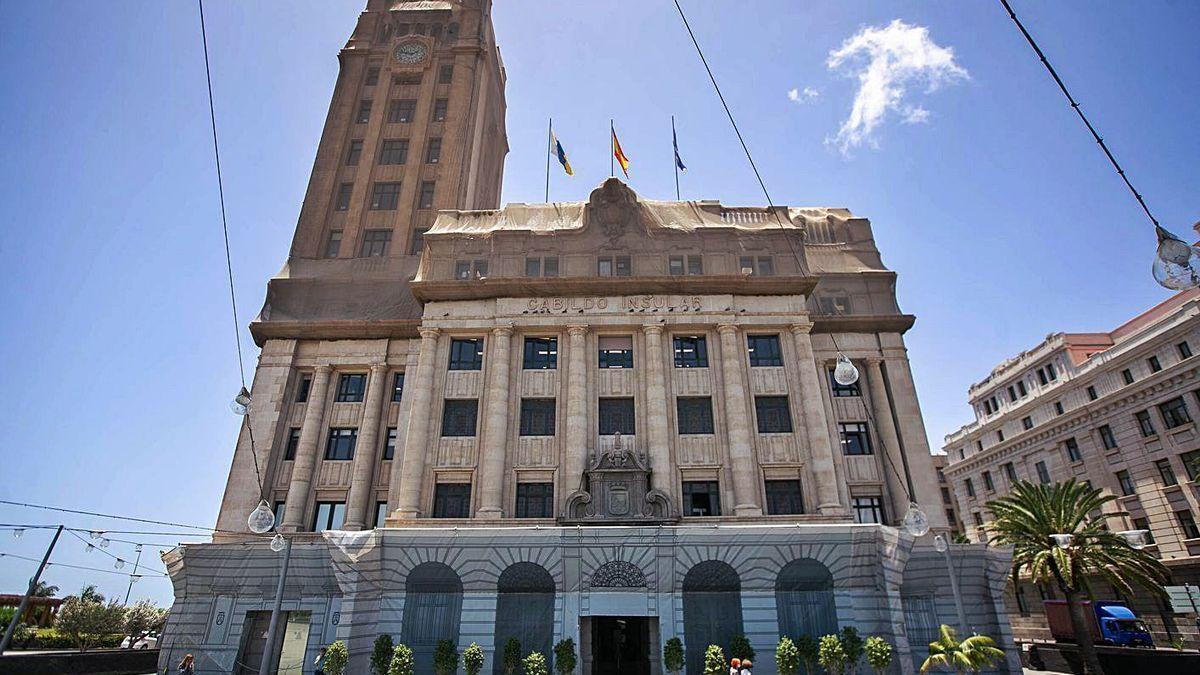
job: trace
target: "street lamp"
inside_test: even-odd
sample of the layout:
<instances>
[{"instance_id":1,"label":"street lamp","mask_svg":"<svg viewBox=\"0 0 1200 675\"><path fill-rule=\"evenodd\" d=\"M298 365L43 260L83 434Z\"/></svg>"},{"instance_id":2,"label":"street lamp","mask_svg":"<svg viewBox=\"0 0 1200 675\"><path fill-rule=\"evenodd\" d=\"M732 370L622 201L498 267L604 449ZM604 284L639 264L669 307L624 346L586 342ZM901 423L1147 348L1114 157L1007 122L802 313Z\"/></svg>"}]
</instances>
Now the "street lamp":
<instances>
[{"instance_id":1,"label":"street lamp","mask_svg":"<svg viewBox=\"0 0 1200 675\"><path fill-rule=\"evenodd\" d=\"M915 537L921 537L929 532L930 527L927 515L923 512L915 502L910 502L909 506L903 518L902 524L905 531Z\"/></svg>"},{"instance_id":2,"label":"street lamp","mask_svg":"<svg viewBox=\"0 0 1200 675\"><path fill-rule=\"evenodd\" d=\"M247 524L250 531L256 534L263 534L271 530L275 524L275 515L267 501L263 498L256 508L252 511L247 520Z\"/></svg>"},{"instance_id":3,"label":"street lamp","mask_svg":"<svg viewBox=\"0 0 1200 675\"><path fill-rule=\"evenodd\" d=\"M243 386L230 404L230 408L235 414L244 416L248 414L251 403L251 396L248 390Z\"/></svg>"},{"instance_id":4,"label":"street lamp","mask_svg":"<svg viewBox=\"0 0 1200 675\"><path fill-rule=\"evenodd\" d=\"M1157 254L1152 267L1153 276L1160 285L1171 290L1184 290L1200 286L1200 249L1187 243L1161 227L1156 227L1158 241Z\"/></svg>"},{"instance_id":5,"label":"street lamp","mask_svg":"<svg viewBox=\"0 0 1200 675\"><path fill-rule=\"evenodd\" d=\"M960 592L957 578L949 550L949 544L943 534L939 534L934 537L934 548L945 556L952 591L954 598L959 624L959 630L965 633L968 627L965 616L965 612Z\"/></svg>"},{"instance_id":6,"label":"street lamp","mask_svg":"<svg viewBox=\"0 0 1200 675\"><path fill-rule=\"evenodd\" d=\"M1049 537L1058 548L1064 549L1069 547L1073 542L1074 538L1074 534L1050 534Z\"/></svg>"},{"instance_id":7,"label":"street lamp","mask_svg":"<svg viewBox=\"0 0 1200 675\"><path fill-rule=\"evenodd\" d=\"M850 386L857 382L859 378L859 371L845 354L839 352L837 356L836 363L833 376L835 381L842 386Z\"/></svg>"},{"instance_id":8,"label":"street lamp","mask_svg":"<svg viewBox=\"0 0 1200 675\"><path fill-rule=\"evenodd\" d=\"M1121 537L1134 549L1142 549L1149 545L1148 536L1148 530L1140 529L1135 530L1128 530L1115 533Z\"/></svg>"}]
</instances>

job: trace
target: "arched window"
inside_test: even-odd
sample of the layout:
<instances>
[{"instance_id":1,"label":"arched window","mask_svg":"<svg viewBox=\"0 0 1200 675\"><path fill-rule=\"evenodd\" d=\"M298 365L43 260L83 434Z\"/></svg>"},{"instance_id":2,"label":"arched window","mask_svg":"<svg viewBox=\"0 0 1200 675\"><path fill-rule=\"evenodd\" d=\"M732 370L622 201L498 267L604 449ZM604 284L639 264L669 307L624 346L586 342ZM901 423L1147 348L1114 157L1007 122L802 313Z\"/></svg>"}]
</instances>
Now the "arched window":
<instances>
[{"instance_id":1,"label":"arched window","mask_svg":"<svg viewBox=\"0 0 1200 675\"><path fill-rule=\"evenodd\" d=\"M537 563L519 562L507 567L500 576L497 585L498 593L494 634L495 640L494 673L503 673L503 666L501 656L505 645L510 638L516 637L520 642L522 655L537 651L545 655L548 665L552 659L552 646L554 623L555 584L549 572Z\"/></svg>"},{"instance_id":2,"label":"arched window","mask_svg":"<svg viewBox=\"0 0 1200 675\"><path fill-rule=\"evenodd\" d=\"M838 632L838 623L833 588L833 578L828 568L818 561L809 557L790 561L778 574L775 591L780 635L795 639L800 635L808 635L818 640L822 636Z\"/></svg>"},{"instance_id":3,"label":"arched window","mask_svg":"<svg viewBox=\"0 0 1200 675\"><path fill-rule=\"evenodd\" d=\"M401 642L413 650L416 662L416 671L421 675L432 674L432 658L438 641L446 639L458 642L463 592L462 582L456 572L445 564L434 562L426 562L415 567L408 575L405 586L406 594L402 620Z\"/></svg>"},{"instance_id":4,"label":"arched window","mask_svg":"<svg viewBox=\"0 0 1200 675\"><path fill-rule=\"evenodd\" d=\"M729 564L719 561L705 561L692 567L683 580L683 612L686 649L687 673L699 673L703 671L703 656L707 646L715 644L727 651L732 637L743 633L740 581L737 573Z\"/></svg>"}]
</instances>

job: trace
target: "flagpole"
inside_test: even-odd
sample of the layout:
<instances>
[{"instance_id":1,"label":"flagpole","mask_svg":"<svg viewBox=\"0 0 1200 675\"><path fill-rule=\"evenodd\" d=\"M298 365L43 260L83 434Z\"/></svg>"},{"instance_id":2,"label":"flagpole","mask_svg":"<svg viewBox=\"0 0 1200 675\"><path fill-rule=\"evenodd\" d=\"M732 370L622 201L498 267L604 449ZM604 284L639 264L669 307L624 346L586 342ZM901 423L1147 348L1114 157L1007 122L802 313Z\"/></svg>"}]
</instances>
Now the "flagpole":
<instances>
[{"instance_id":1,"label":"flagpole","mask_svg":"<svg viewBox=\"0 0 1200 675\"><path fill-rule=\"evenodd\" d=\"M545 195L545 202L548 203L549 182L550 170L550 157L552 140L553 136L552 131L552 117L549 118L547 142L546 151L547 149L546 160Z\"/></svg>"},{"instance_id":2,"label":"flagpole","mask_svg":"<svg viewBox=\"0 0 1200 675\"><path fill-rule=\"evenodd\" d=\"M615 177L615 127L612 119L610 117L610 177Z\"/></svg>"},{"instance_id":3,"label":"flagpole","mask_svg":"<svg viewBox=\"0 0 1200 675\"><path fill-rule=\"evenodd\" d=\"M671 118L673 149L672 161L675 174L675 182L677 197L677 201L681 201L680 193L678 159L678 152L674 117L672 114Z\"/></svg>"}]
</instances>

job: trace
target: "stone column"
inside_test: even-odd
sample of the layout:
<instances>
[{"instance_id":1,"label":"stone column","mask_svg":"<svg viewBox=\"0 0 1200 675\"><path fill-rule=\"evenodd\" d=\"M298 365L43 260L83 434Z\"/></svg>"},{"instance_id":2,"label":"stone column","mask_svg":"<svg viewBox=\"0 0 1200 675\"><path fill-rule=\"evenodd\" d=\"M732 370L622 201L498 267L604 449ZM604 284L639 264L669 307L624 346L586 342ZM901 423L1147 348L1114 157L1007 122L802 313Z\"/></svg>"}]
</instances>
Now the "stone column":
<instances>
[{"instance_id":1,"label":"stone column","mask_svg":"<svg viewBox=\"0 0 1200 675\"><path fill-rule=\"evenodd\" d=\"M486 406L485 410L479 474L480 503L476 513L477 518L496 519L503 517L502 503L508 429L508 392L512 326L500 326L492 330L492 341L485 395Z\"/></svg>"},{"instance_id":2,"label":"stone column","mask_svg":"<svg viewBox=\"0 0 1200 675\"><path fill-rule=\"evenodd\" d=\"M565 498L582 488L582 478L587 459L588 416L586 338L588 327L584 325L571 325L567 327L569 338L568 373L565 423L566 429L563 462L563 479L562 486Z\"/></svg>"},{"instance_id":3,"label":"stone column","mask_svg":"<svg viewBox=\"0 0 1200 675\"><path fill-rule=\"evenodd\" d=\"M413 396L408 431L406 436L404 460L401 467L400 496L396 516L403 519L412 519L418 516L421 492L425 471L425 461L429 450L428 443L436 352L440 330L436 328L420 328L421 340L416 376L411 383L406 380L406 388Z\"/></svg>"},{"instance_id":4,"label":"stone column","mask_svg":"<svg viewBox=\"0 0 1200 675\"><path fill-rule=\"evenodd\" d=\"M332 368L327 365L320 365L315 368L313 381L310 388L297 451L285 504L283 522L280 529L291 532L299 530L303 525L311 490L313 474L316 465L327 393Z\"/></svg>"},{"instance_id":5,"label":"stone column","mask_svg":"<svg viewBox=\"0 0 1200 675\"><path fill-rule=\"evenodd\" d=\"M646 341L646 390L648 453L652 474L652 487L669 495L673 495L673 474L669 448L669 431L667 425L668 416L662 341L663 325L646 325L642 327Z\"/></svg>"},{"instance_id":6,"label":"stone column","mask_svg":"<svg viewBox=\"0 0 1200 675\"><path fill-rule=\"evenodd\" d=\"M747 414L748 396L747 389L743 381L742 356L745 352L744 345L740 344L740 336L736 324L724 323L718 326L721 343L721 355L729 458L732 472L735 514L741 516L762 515L762 510L758 502L757 477L749 419Z\"/></svg>"},{"instance_id":7,"label":"stone column","mask_svg":"<svg viewBox=\"0 0 1200 675\"><path fill-rule=\"evenodd\" d=\"M798 357L799 387L812 475L815 486L819 514L843 514L847 511L840 502L834 455L822 392L822 377L815 361L810 334L812 323L791 325L791 329Z\"/></svg>"},{"instance_id":8,"label":"stone column","mask_svg":"<svg viewBox=\"0 0 1200 675\"><path fill-rule=\"evenodd\" d=\"M893 418L881 367L882 359L873 357L865 359L867 366L867 377L871 400L872 414L879 437L876 442L882 446L881 468L888 491L891 508L888 520L893 523L898 523L907 510L909 501L907 487L902 480L905 472L898 433Z\"/></svg>"},{"instance_id":9,"label":"stone column","mask_svg":"<svg viewBox=\"0 0 1200 675\"><path fill-rule=\"evenodd\" d=\"M386 378L388 370L386 365L379 364L371 366L365 399L364 409L356 446L352 469L352 478L347 501L347 513L344 529L349 530L361 530L374 523L368 519L374 514L368 510L372 502L374 469L379 458L378 447L378 434L382 412L384 393L387 388Z\"/></svg>"}]
</instances>

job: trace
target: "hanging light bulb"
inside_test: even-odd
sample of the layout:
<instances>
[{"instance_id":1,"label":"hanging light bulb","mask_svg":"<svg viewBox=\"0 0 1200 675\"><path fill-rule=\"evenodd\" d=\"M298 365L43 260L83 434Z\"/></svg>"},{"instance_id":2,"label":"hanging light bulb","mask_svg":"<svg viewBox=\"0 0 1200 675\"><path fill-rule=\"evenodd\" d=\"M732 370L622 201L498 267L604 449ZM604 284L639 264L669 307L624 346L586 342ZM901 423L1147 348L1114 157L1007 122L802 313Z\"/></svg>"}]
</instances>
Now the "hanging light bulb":
<instances>
[{"instance_id":1,"label":"hanging light bulb","mask_svg":"<svg viewBox=\"0 0 1200 675\"><path fill-rule=\"evenodd\" d=\"M114 564L114 568L118 570L122 569L125 565L125 561L123 559L117 558Z\"/></svg>"},{"instance_id":2,"label":"hanging light bulb","mask_svg":"<svg viewBox=\"0 0 1200 675\"><path fill-rule=\"evenodd\" d=\"M130 577L131 582L136 583L142 576L143 575L135 574L131 574Z\"/></svg>"},{"instance_id":3,"label":"hanging light bulb","mask_svg":"<svg viewBox=\"0 0 1200 675\"><path fill-rule=\"evenodd\" d=\"M940 534L934 536L933 544L936 551L943 553L948 550L948 543L944 536Z\"/></svg>"},{"instance_id":4,"label":"hanging light bulb","mask_svg":"<svg viewBox=\"0 0 1200 675\"><path fill-rule=\"evenodd\" d=\"M1074 538L1074 534L1050 534L1049 536L1053 543L1059 548L1065 549L1073 543Z\"/></svg>"},{"instance_id":5,"label":"hanging light bulb","mask_svg":"<svg viewBox=\"0 0 1200 675\"><path fill-rule=\"evenodd\" d=\"M285 548L286 541L282 535L277 533L272 539L269 545L271 550L275 552L280 552Z\"/></svg>"},{"instance_id":6,"label":"hanging light bulb","mask_svg":"<svg viewBox=\"0 0 1200 675\"><path fill-rule=\"evenodd\" d=\"M22 537L25 531L24 528L15 528L12 532L13 538L18 539Z\"/></svg>"},{"instance_id":7,"label":"hanging light bulb","mask_svg":"<svg viewBox=\"0 0 1200 675\"><path fill-rule=\"evenodd\" d=\"M930 529L928 518L915 502L911 502L903 518L903 529L914 537L919 537L925 535Z\"/></svg>"},{"instance_id":8,"label":"hanging light bulb","mask_svg":"<svg viewBox=\"0 0 1200 675\"><path fill-rule=\"evenodd\" d=\"M263 534L271 530L275 523L275 516L267 501L264 498L248 517L247 524L250 531L256 534Z\"/></svg>"},{"instance_id":9,"label":"hanging light bulb","mask_svg":"<svg viewBox=\"0 0 1200 675\"><path fill-rule=\"evenodd\" d=\"M251 396L248 390L243 386L230 404L230 408L235 414L244 416L248 414L251 403Z\"/></svg>"},{"instance_id":10,"label":"hanging light bulb","mask_svg":"<svg viewBox=\"0 0 1200 675\"><path fill-rule=\"evenodd\" d=\"M109 539L105 538L101 538L99 544L101 548L108 548L109 544L111 543Z\"/></svg>"},{"instance_id":11,"label":"hanging light bulb","mask_svg":"<svg viewBox=\"0 0 1200 675\"><path fill-rule=\"evenodd\" d=\"M1158 244L1156 257L1152 267L1152 272L1157 283L1170 290L1184 290L1200 286L1200 248L1188 244L1173 234L1160 227L1157 227Z\"/></svg>"},{"instance_id":12,"label":"hanging light bulb","mask_svg":"<svg viewBox=\"0 0 1200 675\"><path fill-rule=\"evenodd\" d=\"M1147 538L1148 530L1128 530L1115 533L1124 539L1132 548L1137 549L1145 548L1148 544Z\"/></svg>"},{"instance_id":13,"label":"hanging light bulb","mask_svg":"<svg viewBox=\"0 0 1200 675\"><path fill-rule=\"evenodd\" d=\"M847 356L839 352L834 371L834 378L837 383L844 386L852 385L858 381L859 377L859 371Z\"/></svg>"},{"instance_id":14,"label":"hanging light bulb","mask_svg":"<svg viewBox=\"0 0 1200 675\"><path fill-rule=\"evenodd\" d=\"M89 535L93 540L98 539L102 536L103 532L101 531L91 531L90 530Z\"/></svg>"},{"instance_id":15,"label":"hanging light bulb","mask_svg":"<svg viewBox=\"0 0 1200 675\"><path fill-rule=\"evenodd\" d=\"M94 551L95 550L95 546L89 543L86 547L85 550L86 553L90 553Z\"/></svg>"}]
</instances>

